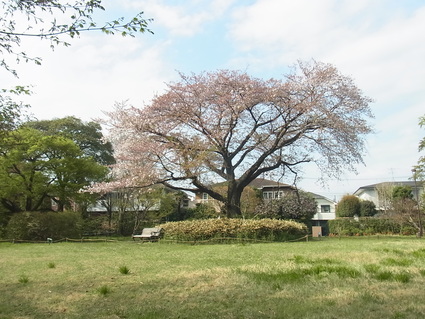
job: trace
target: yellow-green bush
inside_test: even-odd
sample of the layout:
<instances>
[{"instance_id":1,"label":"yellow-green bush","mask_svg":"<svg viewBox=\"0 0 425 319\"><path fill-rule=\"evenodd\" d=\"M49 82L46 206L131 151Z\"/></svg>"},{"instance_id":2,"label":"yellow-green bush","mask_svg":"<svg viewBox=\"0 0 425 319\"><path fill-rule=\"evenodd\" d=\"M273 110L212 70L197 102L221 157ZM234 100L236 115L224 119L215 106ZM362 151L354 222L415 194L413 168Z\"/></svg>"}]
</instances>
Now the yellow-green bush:
<instances>
[{"instance_id":1,"label":"yellow-green bush","mask_svg":"<svg viewBox=\"0 0 425 319\"><path fill-rule=\"evenodd\" d=\"M224 218L222 219L213 219L170 222L157 226L163 228L165 239L188 241L192 241L207 240L215 238L232 238L282 241L289 240L301 237L307 234L307 227L303 224L294 221L270 219L264 219L256 220L230 219Z\"/></svg>"}]
</instances>

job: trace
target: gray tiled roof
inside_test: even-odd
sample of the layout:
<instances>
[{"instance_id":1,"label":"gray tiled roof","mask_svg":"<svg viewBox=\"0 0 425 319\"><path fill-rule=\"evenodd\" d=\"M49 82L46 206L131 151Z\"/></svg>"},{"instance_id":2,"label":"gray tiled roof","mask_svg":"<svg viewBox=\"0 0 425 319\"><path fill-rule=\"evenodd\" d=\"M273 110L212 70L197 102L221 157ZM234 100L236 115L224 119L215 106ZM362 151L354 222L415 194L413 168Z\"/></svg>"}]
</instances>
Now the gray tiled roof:
<instances>
[{"instance_id":1,"label":"gray tiled roof","mask_svg":"<svg viewBox=\"0 0 425 319\"><path fill-rule=\"evenodd\" d=\"M362 190L369 189L374 189L380 186L388 185L401 186L409 186L413 188L415 188L415 181L393 181L389 182L384 182L363 186L357 189L354 193L355 194ZM418 187L422 187L422 183L424 182L416 181L416 186Z\"/></svg>"}]
</instances>

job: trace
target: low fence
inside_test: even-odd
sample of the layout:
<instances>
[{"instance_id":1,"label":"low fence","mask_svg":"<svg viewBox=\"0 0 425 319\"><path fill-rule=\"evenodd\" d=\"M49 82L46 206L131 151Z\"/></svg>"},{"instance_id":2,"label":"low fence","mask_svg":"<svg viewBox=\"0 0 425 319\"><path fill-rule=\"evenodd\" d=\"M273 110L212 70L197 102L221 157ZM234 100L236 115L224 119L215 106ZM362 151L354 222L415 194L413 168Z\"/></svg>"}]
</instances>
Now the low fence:
<instances>
[{"instance_id":1,"label":"low fence","mask_svg":"<svg viewBox=\"0 0 425 319\"><path fill-rule=\"evenodd\" d=\"M108 238L89 239L87 238L76 239L66 238L62 238L64 239L54 240L39 241L33 240L24 240L8 239L0 240L0 242L5 242L18 244L19 243L25 243L44 244L49 244L65 242L82 242L80 243L89 242L117 242L120 240L116 240Z\"/></svg>"},{"instance_id":2,"label":"low fence","mask_svg":"<svg viewBox=\"0 0 425 319\"><path fill-rule=\"evenodd\" d=\"M226 243L269 243L288 242L309 241L309 234L300 238L284 241L272 241L256 239L243 238L227 237L216 237L204 240L186 240L188 241L181 240L165 239L161 239L160 242L177 243L196 245L199 244L203 244Z\"/></svg>"},{"instance_id":3,"label":"low fence","mask_svg":"<svg viewBox=\"0 0 425 319\"><path fill-rule=\"evenodd\" d=\"M198 244L229 243L276 243L276 241L270 241L254 239L243 238L225 237L218 237L205 240L188 241L167 239L161 239L157 242L168 243L176 243L196 245ZM67 242L84 243L109 242L120 242L128 240L122 240L107 238L95 238L97 239L84 238L76 239L66 238L55 240L49 238L45 241L26 240L6 239L0 240L0 242L17 244L21 243L44 244L50 244ZM290 242L309 241L309 235L307 235L296 239L285 241L286 242ZM130 238L129 241L137 243L142 243L145 241L135 241Z\"/></svg>"}]
</instances>

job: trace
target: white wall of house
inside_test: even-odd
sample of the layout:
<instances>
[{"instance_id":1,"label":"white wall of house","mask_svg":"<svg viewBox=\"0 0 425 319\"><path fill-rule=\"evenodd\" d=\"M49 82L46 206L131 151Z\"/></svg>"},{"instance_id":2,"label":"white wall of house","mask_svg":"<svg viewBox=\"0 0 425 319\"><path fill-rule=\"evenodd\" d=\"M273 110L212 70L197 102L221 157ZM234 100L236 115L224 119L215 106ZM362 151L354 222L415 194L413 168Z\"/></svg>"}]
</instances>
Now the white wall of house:
<instances>
[{"instance_id":1,"label":"white wall of house","mask_svg":"<svg viewBox=\"0 0 425 319\"><path fill-rule=\"evenodd\" d=\"M336 203L331 200L328 199L319 195L315 196L315 194L314 193L313 195L317 203L317 213L313 216L312 220L332 220L336 218L335 207L336 209Z\"/></svg>"},{"instance_id":2,"label":"white wall of house","mask_svg":"<svg viewBox=\"0 0 425 319\"><path fill-rule=\"evenodd\" d=\"M196 194L196 196L190 200L189 205L188 203L188 208L194 208L199 204L204 204L209 205L214 208L217 212L220 212L222 205L222 203L215 199L211 197L206 193L201 192L203 193Z\"/></svg>"},{"instance_id":3,"label":"white wall of house","mask_svg":"<svg viewBox=\"0 0 425 319\"><path fill-rule=\"evenodd\" d=\"M355 194L358 198L362 200L366 200L374 202L377 208L379 205L378 195L376 189L363 189L362 191L357 194Z\"/></svg>"},{"instance_id":4,"label":"white wall of house","mask_svg":"<svg viewBox=\"0 0 425 319\"><path fill-rule=\"evenodd\" d=\"M390 187L395 186L408 186L412 188L412 192L415 199L421 199L424 193L424 189L423 184L419 182L415 183L411 181L401 181L399 182L396 181L392 182L385 182L361 187L353 193L361 200L368 200L373 202L378 210L381 209L381 210L385 209L383 203L384 201L380 201L378 193L377 187L385 186L386 184Z\"/></svg>"}]
</instances>

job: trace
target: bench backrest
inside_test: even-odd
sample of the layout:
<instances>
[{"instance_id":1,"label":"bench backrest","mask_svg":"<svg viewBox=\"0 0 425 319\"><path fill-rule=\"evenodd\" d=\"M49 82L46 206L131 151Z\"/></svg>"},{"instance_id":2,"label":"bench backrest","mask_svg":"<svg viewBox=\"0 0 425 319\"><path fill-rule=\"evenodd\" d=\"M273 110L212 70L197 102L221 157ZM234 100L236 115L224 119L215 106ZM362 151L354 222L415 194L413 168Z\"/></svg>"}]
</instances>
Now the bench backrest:
<instances>
[{"instance_id":1,"label":"bench backrest","mask_svg":"<svg viewBox=\"0 0 425 319\"><path fill-rule=\"evenodd\" d=\"M159 236L161 232L161 228L144 228L142 231L142 235L157 236Z\"/></svg>"}]
</instances>

